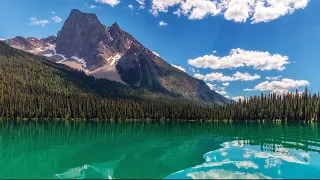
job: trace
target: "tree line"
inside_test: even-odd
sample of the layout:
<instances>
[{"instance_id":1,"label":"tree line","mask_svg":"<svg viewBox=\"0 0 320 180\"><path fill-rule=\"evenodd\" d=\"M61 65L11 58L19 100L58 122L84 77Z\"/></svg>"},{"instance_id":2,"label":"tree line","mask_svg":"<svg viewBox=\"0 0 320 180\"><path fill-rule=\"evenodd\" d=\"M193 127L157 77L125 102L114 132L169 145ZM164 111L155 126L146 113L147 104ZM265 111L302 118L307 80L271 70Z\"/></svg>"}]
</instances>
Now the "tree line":
<instances>
[{"instance_id":1,"label":"tree line","mask_svg":"<svg viewBox=\"0 0 320 180\"><path fill-rule=\"evenodd\" d=\"M57 118L68 119L93 119L116 120L136 119L141 120L151 119L154 120L279 120L298 121L320 120L320 98L319 94L310 94L307 90L303 93L289 93L285 95L270 94L268 95L254 96L239 102L226 105L214 106L208 106L180 100L146 100L114 99L102 98L96 95L72 93L66 94L54 93L38 94L40 95L15 93L16 94L5 94L1 90L0 103L0 117L7 118L48 118L53 119Z\"/></svg>"},{"instance_id":2,"label":"tree line","mask_svg":"<svg viewBox=\"0 0 320 180\"><path fill-rule=\"evenodd\" d=\"M87 76L83 73L61 65L51 62L45 60L41 57L26 53L12 48L0 42L0 118L17 118L38 119L45 118L56 119L54 118L73 119L100 119L113 120L136 119L142 120L146 119L159 120L276 120L278 119L292 121L301 120L320 120L320 94L311 94L307 89L302 93L290 93L281 95L273 94L262 94L259 96L254 96L239 102L225 105L213 105L203 104L177 97L171 97L165 94L151 92L143 89L130 87L114 82Z\"/></svg>"}]
</instances>

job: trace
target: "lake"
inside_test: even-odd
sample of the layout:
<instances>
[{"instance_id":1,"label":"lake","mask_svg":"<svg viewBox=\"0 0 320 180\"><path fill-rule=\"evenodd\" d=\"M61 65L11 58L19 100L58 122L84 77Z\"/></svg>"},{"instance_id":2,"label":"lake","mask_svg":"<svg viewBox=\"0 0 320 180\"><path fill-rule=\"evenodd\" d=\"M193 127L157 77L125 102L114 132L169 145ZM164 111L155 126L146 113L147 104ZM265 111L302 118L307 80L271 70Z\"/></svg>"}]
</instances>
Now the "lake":
<instances>
[{"instance_id":1,"label":"lake","mask_svg":"<svg viewBox=\"0 0 320 180\"><path fill-rule=\"evenodd\" d=\"M173 122L169 123L159 122L87 122L65 121L13 121L1 120L0 125L0 178L55 178L59 179L80 178L116 178L185 178L189 179L206 178L300 178L320 178L320 126L315 123L291 123L281 122L275 123L241 122Z\"/></svg>"}]
</instances>

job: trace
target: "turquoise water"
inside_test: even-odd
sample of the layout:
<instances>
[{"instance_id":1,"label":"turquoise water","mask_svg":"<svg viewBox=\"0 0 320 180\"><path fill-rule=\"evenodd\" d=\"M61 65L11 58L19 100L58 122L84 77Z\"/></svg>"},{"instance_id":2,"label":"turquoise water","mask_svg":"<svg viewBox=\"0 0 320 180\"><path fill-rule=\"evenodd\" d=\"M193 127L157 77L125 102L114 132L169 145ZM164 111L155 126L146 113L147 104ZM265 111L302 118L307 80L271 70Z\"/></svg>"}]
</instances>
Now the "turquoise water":
<instances>
[{"instance_id":1,"label":"turquoise water","mask_svg":"<svg viewBox=\"0 0 320 180\"><path fill-rule=\"evenodd\" d=\"M319 125L312 123L291 124L287 123L232 123L222 122L218 123L202 122L159 123L151 122L124 122L120 123L102 122L46 121L37 122L13 121L0 121L0 178L54 178L58 179L79 178L83 179L90 178L120 179L125 178L185 178L189 179L210 178L264 178L320 178L320 134Z\"/></svg>"}]
</instances>

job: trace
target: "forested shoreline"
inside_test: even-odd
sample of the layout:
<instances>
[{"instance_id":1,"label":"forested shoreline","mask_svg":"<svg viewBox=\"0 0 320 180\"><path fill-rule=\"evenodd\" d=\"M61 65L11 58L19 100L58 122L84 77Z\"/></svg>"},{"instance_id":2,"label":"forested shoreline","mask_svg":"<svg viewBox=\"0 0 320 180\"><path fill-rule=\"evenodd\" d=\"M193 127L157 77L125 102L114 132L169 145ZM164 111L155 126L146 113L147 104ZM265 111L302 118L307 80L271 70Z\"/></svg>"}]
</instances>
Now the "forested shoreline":
<instances>
[{"instance_id":1,"label":"forested shoreline","mask_svg":"<svg viewBox=\"0 0 320 180\"><path fill-rule=\"evenodd\" d=\"M310 94L307 88L303 93L290 93L282 95L271 94L252 97L236 103L232 103L225 105L217 105L201 103L181 98L177 95L171 95L151 92L143 89L129 87L115 82L99 79L84 75L84 73L47 61L43 58L14 49L0 42L0 118L25 119L78 119L125 120L129 119L142 120L246 120L281 120L296 121L301 120L305 121L320 120L320 94Z\"/></svg>"},{"instance_id":2,"label":"forested shoreline","mask_svg":"<svg viewBox=\"0 0 320 180\"><path fill-rule=\"evenodd\" d=\"M41 119L45 118L52 119L78 119L123 120L128 120L132 119L141 120L238 120L242 121L249 120L273 120L302 121L312 121L320 119L320 98L319 94L310 94L306 89L304 93L289 93L285 95L278 95L274 94L255 96L236 103L218 106L207 106L181 100L152 100L148 101L142 100L114 99L108 99L97 96L74 94L52 94L34 95L16 94L12 96L1 94L0 101L0 118L12 118Z\"/></svg>"}]
</instances>

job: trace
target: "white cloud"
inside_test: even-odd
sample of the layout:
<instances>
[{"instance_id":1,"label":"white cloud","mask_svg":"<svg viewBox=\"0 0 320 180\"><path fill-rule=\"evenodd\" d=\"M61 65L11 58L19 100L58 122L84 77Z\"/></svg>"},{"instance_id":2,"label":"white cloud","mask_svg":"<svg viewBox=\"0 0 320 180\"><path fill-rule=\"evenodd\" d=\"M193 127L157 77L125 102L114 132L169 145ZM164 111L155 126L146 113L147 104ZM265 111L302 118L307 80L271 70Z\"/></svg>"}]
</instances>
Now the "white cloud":
<instances>
[{"instance_id":1,"label":"white cloud","mask_svg":"<svg viewBox=\"0 0 320 180\"><path fill-rule=\"evenodd\" d=\"M216 84L206 83L207 86L212 90L220 94L221 95L225 95L228 93L225 91L225 87L217 87L219 88L215 87L218 86Z\"/></svg>"},{"instance_id":2,"label":"white cloud","mask_svg":"<svg viewBox=\"0 0 320 180\"><path fill-rule=\"evenodd\" d=\"M252 6L254 5L254 1L252 0L227 0L223 2L222 5L225 10L224 15L225 19L230 20L232 20L236 22L246 22L252 12Z\"/></svg>"},{"instance_id":3,"label":"white cloud","mask_svg":"<svg viewBox=\"0 0 320 180\"><path fill-rule=\"evenodd\" d=\"M96 9L96 8L100 9L102 8L92 4L89 5L88 3L85 3L85 7L86 6L91 9Z\"/></svg>"},{"instance_id":4,"label":"white cloud","mask_svg":"<svg viewBox=\"0 0 320 180\"><path fill-rule=\"evenodd\" d=\"M272 81L281 80L279 79L283 76L280 75L278 76L273 77L267 76L266 75L266 80L274 80Z\"/></svg>"},{"instance_id":5,"label":"white cloud","mask_svg":"<svg viewBox=\"0 0 320 180\"><path fill-rule=\"evenodd\" d=\"M222 91L223 91L227 88L223 86L218 88L218 89Z\"/></svg>"},{"instance_id":6,"label":"white cloud","mask_svg":"<svg viewBox=\"0 0 320 180\"><path fill-rule=\"evenodd\" d=\"M213 73L205 75L204 78L205 81L217 81L221 82L236 81L251 81L262 78L261 77L261 76L257 74L251 75L250 74L246 72L246 73L237 72L231 76L224 76L223 73Z\"/></svg>"},{"instance_id":7,"label":"white cloud","mask_svg":"<svg viewBox=\"0 0 320 180\"><path fill-rule=\"evenodd\" d=\"M275 69L281 71L285 70L285 65L290 63L287 56L282 56L278 54L270 54L269 52L253 51L247 51L239 48L237 49L232 49L229 55L223 57L215 56L214 54L202 56L195 59L189 59L188 62L191 65L198 68L224 69L230 68L246 67L252 67L256 70L271 70Z\"/></svg>"},{"instance_id":8,"label":"white cloud","mask_svg":"<svg viewBox=\"0 0 320 180\"><path fill-rule=\"evenodd\" d=\"M206 84L211 90L215 90L216 91L217 90L216 85L217 84L206 83Z\"/></svg>"},{"instance_id":9,"label":"white cloud","mask_svg":"<svg viewBox=\"0 0 320 180\"><path fill-rule=\"evenodd\" d=\"M150 11L154 16L157 16L159 12L167 13L170 7L174 8L173 13L179 16L183 15L191 19L202 19L210 14L212 16L223 15L225 19L230 20L237 22L245 22L249 19L252 24L257 23L264 22L268 22L276 19L287 14L292 14L296 10L300 9L304 9L308 4L309 0L151 0L152 4Z\"/></svg>"},{"instance_id":10,"label":"white cloud","mask_svg":"<svg viewBox=\"0 0 320 180\"><path fill-rule=\"evenodd\" d=\"M206 77L204 75L200 74L195 74L194 77L200 80L202 80Z\"/></svg>"},{"instance_id":11,"label":"white cloud","mask_svg":"<svg viewBox=\"0 0 320 180\"><path fill-rule=\"evenodd\" d=\"M254 11L252 13L253 15L251 19L253 23L268 22L278 18L287 14L292 14L295 10L300 9L304 9L307 5L309 1L310 0L271 0L265 1L259 0L259 1L255 3Z\"/></svg>"},{"instance_id":12,"label":"white cloud","mask_svg":"<svg viewBox=\"0 0 320 180\"><path fill-rule=\"evenodd\" d=\"M150 12L155 16L159 15L158 14L158 12L163 12L167 13L168 11L168 7L173 6L178 4L183 0L152 0L152 9L151 7Z\"/></svg>"},{"instance_id":13,"label":"white cloud","mask_svg":"<svg viewBox=\"0 0 320 180\"><path fill-rule=\"evenodd\" d=\"M231 171L222 169L211 169L213 170L205 171L196 171L187 173L188 178L195 179L271 179L271 177L266 176L260 173L248 173L235 171Z\"/></svg>"},{"instance_id":14,"label":"white cloud","mask_svg":"<svg viewBox=\"0 0 320 180\"><path fill-rule=\"evenodd\" d=\"M224 83L221 84L226 87L227 87L231 84L228 82Z\"/></svg>"},{"instance_id":15,"label":"white cloud","mask_svg":"<svg viewBox=\"0 0 320 180\"><path fill-rule=\"evenodd\" d=\"M184 68L181 66L176 65L172 64L172 66L184 72L186 72L185 68Z\"/></svg>"},{"instance_id":16,"label":"white cloud","mask_svg":"<svg viewBox=\"0 0 320 180\"><path fill-rule=\"evenodd\" d=\"M230 99L229 98L231 97L227 95L223 97Z\"/></svg>"},{"instance_id":17,"label":"white cloud","mask_svg":"<svg viewBox=\"0 0 320 180\"><path fill-rule=\"evenodd\" d=\"M241 101L240 100L242 101L246 98L243 96L238 96L234 97L231 99L237 102Z\"/></svg>"},{"instance_id":18,"label":"white cloud","mask_svg":"<svg viewBox=\"0 0 320 180\"><path fill-rule=\"evenodd\" d=\"M91 4L89 7L90 9L94 9L98 7L96 6Z\"/></svg>"},{"instance_id":19,"label":"white cloud","mask_svg":"<svg viewBox=\"0 0 320 180\"><path fill-rule=\"evenodd\" d=\"M153 53L154 54L159 57L160 57L160 54L156 53L158 52L152 51Z\"/></svg>"},{"instance_id":20,"label":"white cloud","mask_svg":"<svg viewBox=\"0 0 320 180\"><path fill-rule=\"evenodd\" d=\"M54 22L55 23L59 23L63 20L58 16L55 16L51 18Z\"/></svg>"},{"instance_id":21,"label":"white cloud","mask_svg":"<svg viewBox=\"0 0 320 180\"><path fill-rule=\"evenodd\" d=\"M52 14L55 14L54 10L53 12L52 10Z\"/></svg>"},{"instance_id":22,"label":"white cloud","mask_svg":"<svg viewBox=\"0 0 320 180\"><path fill-rule=\"evenodd\" d=\"M225 91L215 91L221 95L226 95L228 93Z\"/></svg>"},{"instance_id":23,"label":"white cloud","mask_svg":"<svg viewBox=\"0 0 320 180\"><path fill-rule=\"evenodd\" d=\"M130 4L128 6L129 9L133 10L133 6L134 5Z\"/></svg>"},{"instance_id":24,"label":"white cloud","mask_svg":"<svg viewBox=\"0 0 320 180\"><path fill-rule=\"evenodd\" d=\"M95 0L95 2L104 4L108 4L113 7L119 4L120 2L120 0Z\"/></svg>"},{"instance_id":25,"label":"white cloud","mask_svg":"<svg viewBox=\"0 0 320 180\"><path fill-rule=\"evenodd\" d=\"M169 24L164 22L165 21L160 21L159 24L161 26L167 26Z\"/></svg>"},{"instance_id":26,"label":"white cloud","mask_svg":"<svg viewBox=\"0 0 320 180\"><path fill-rule=\"evenodd\" d=\"M28 24L33 25L39 25L43 27L45 27L48 23L49 25L49 20L39 20L36 18L30 18L30 23Z\"/></svg>"},{"instance_id":27,"label":"white cloud","mask_svg":"<svg viewBox=\"0 0 320 180\"><path fill-rule=\"evenodd\" d=\"M214 16L218 15L221 11L223 9L221 9L216 1L202 0L184 0L186 1L181 1L180 6L180 8L176 12L181 14L181 13L188 17L188 18L192 20L197 19L203 19L205 16L210 15Z\"/></svg>"},{"instance_id":28,"label":"white cloud","mask_svg":"<svg viewBox=\"0 0 320 180\"><path fill-rule=\"evenodd\" d=\"M193 68L189 67L190 71L192 71L194 73L197 71Z\"/></svg>"},{"instance_id":29,"label":"white cloud","mask_svg":"<svg viewBox=\"0 0 320 180\"><path fill-rule=\"evenodd\" d=\"M245 89L245 91L271 91L278 94L281 94L289 92L289 90L296 89L300 87L309 86L310 84L308 81L304 80L296 80L285 78L280 81L270 81L272 82L266 81L261 83L256 86L252 89Z\"/></svg>"},{"instance_id":30,"label":"white cloud","mask_svg":"<svg viewBox=\"0 0 320 180\"><path fill-rule=\"evenodd\" d=\"M136 0L139 4L139 6L140 4L139 9L144 9L145 7L145 0Z\"/></svg>"}]
</instances>

